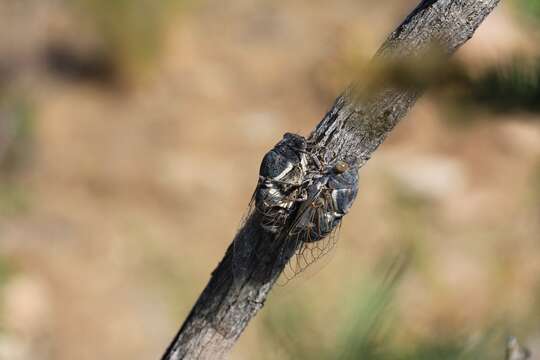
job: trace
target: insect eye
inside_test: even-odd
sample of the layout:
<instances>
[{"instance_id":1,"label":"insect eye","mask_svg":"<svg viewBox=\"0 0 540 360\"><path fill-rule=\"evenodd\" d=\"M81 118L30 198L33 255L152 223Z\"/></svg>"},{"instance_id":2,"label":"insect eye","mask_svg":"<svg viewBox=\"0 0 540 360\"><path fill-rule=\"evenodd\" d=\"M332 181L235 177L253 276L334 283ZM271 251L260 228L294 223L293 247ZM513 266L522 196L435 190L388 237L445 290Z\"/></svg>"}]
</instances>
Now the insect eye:
<instances>
[{"instance_id":1,"label":"insect eye","mask_svg":"<svg viewBox=\"0 0 540 360\"><path fill-rule=\"evenodd\" d=\"M338 161L335 166L334 169L338 174L342 173L348 170L349 168L349 164L343 161Z\"/></svg>"}]
</instances>

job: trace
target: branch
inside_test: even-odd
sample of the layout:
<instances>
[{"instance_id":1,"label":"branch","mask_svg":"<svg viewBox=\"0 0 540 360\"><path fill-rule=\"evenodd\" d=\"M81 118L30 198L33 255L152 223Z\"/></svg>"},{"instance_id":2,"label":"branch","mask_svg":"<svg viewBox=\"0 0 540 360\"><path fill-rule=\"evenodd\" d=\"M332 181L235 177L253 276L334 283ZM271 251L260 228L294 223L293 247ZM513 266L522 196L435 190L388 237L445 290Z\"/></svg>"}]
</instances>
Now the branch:
<instances>
[{"instance_id":1,"label":"branch","mask_svg":"<svg viewBox=\"0 0 540 360\"><path fill-rule=\"evenodd\" d=\"M250 215L230 246L221 262L212 274L209 282L174 339L163 356L162 360L197 359L222 359L233 346L254 315L261 309L270 290L285 266L285 262L279 263L276 271L276 259L283 251L282 245L273 234L261 226L262 215L255 211ZM420 96L422 88L399 88L388 86L372 91L368 88L369 96L357 97L360 85L356 84L339 97L331 109L309 137L310 144L315 144L318 157L327 163L334 163L338 160L345 160L356 168L361 167ZM487 15L495 8L500 0L423 0L419 5L389 37L375 56L374 62L392 59L413 59L424 54L435 42L447 57L468 40ZM243 256L242 270L233 272L235 246L247 254L259 254L255 256Z\"/></svg>"}]
</instances>

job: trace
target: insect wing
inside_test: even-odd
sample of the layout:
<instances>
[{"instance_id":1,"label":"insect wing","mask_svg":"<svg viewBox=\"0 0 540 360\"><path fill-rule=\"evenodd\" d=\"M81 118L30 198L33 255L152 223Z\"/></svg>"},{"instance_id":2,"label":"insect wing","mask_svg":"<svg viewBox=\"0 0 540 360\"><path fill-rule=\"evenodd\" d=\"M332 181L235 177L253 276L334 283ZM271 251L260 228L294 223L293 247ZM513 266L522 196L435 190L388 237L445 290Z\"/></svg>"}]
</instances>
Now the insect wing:
<instances>
[{"instance_id":1,"label":"insect wing","mask_svg":"<svg viewBox=\"0 0 540 360\"><path fill-rule=\"evenodd\" d=\"M298 214L297 218L290 231L288 240L295 248L294 254L288 262L283 272L280 285L284 285L309 267L322 257L330 252L335 246L339 237L340 219L336 221L328 215L335 212L334 205L328 195L327 189L323 189L317 193L316 197L312 198L304 203L305 207L303 212Z\"/></svg>"},{"instance_id":2,"label":"insect wing","mask_svg":"<svg viewBox=\"0 0 540 360\"><path fill-rule=\"evenodd\" d=\"M314 196L304 203L295 220L289 230L289 240L295 247L295 252L288 262L283 274L281 284L285 284L334 249L339 237L342 217L347 213L356 197L358 190L358 174L356 168L351 168L347 172L334 176L329 176Z\"/></svg>"},{"instance_id":3,"label":"insect wing","mask_svg":"<svg viewBox=\"0 0 540 360\"><path fill-rule=\"evenodd\" d=\"M303 273L312 265L316 263L324 266L325 262L321 264L320 259L332 252L338 241L341 224L338 224L328 235L316 242L301 242L293 257L289 261L282 274L283 282L281 279L279 284L284 285L295 278L298 275ZM325 257L329 260L331 258Z\"/></svg>"},{"instance_id":4,"label":"insect wing","mask_svg":"<svg viewBox=\"0 0 540 360\"><path fill-rule=\"evenodd\" d=\"M239 229L233 242L233 256L232 267L234 280L237 282L246 277L249 264L258 260L253 257L260 257L264 255L258 253L251 237L244 234L243 231L249 221L257 221L264 231L275 240L279 239L281 233L280 229L282 229L287 219L287 214L284 209L276 208L270 208L266 209L257 205L258 201L262 201L261 197L257 198L261 193L260 188L261 184L259 183L251 198L249 205L241 221ZM280 250L280 254L274 267L279 268L279 264L285 256L286 250ZM264 201L270 203L278 202L279 198L265 198ZM268 197L275 196L269 192L264 195Z\"/></svg>"}]
</instances>

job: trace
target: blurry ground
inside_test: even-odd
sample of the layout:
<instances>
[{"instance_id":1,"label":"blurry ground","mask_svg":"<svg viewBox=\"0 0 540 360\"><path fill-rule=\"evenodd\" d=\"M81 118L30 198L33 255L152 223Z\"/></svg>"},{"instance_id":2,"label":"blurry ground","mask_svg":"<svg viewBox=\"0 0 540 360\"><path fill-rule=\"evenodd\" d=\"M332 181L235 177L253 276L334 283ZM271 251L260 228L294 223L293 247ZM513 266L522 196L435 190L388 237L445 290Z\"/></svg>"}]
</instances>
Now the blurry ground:
<instances>
[{"instance_id":1,"label":"blurry ground","mask_svg":"<svg viewBox=\"0 0 540 360\"><path fill-rule=\"evenodd\" d=\"M122 1L116 10L107 8L107 1L5 1L0 4L0 257L0 359L155 359L163 352L232 239L255 184L260 158L287 130L307 135L348 81L355 64L369 58L390 31L415 5L416 1L262 1L166 3L155 5L138 0L144 10L123 21ZM235 359L275 359L284 357L267 333L264 318L294 306L304 311L319 335L314 342L333 342L337 320L346 317L345 305L360 280L369 277L382 257L412 244L415 255L392 306L397 315L392 326L400 330L397 342L410 343L449 336L472 338L495 326L521 336L526 343L540 343L540 124L533 114L494 115L483 111L459 122L430 96L425 97L361 172L361 192L353 209L344 222L338 247L322 270L276 291L261 314L252 322L232 354ZM499 7L457 56L474 68L505 60L517 53L537 54L536 34L509 4Z\"/></svg>"}]
</instances>

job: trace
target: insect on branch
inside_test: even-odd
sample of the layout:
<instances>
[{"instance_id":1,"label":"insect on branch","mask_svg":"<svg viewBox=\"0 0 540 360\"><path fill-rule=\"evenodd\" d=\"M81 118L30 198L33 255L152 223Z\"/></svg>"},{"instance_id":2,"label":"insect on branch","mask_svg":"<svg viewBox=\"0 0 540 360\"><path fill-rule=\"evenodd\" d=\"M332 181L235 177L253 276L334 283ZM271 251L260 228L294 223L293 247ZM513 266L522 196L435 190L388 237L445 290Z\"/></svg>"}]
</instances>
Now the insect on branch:
<instances>
[{"instance_id":1,"label":"insect on branch","mask_svg":"<svg viewBox=\"0 0 540 360\"><path fill-rule=\"evenodd\" d=\"M335 242L334 232L354 201L358 190L358 171L413 105L425 88L421 86L399 86L384 80L376 82L379 87L363 86L357 83L339 96L330 110L308 138L293 134L286 134L264 158L261 165L258 184L251 201L250 210L241 228L185 321L163 356L162 360L195 359L221 359L227 354L255 314L261 309L269 292L281 273L287 270L293 276L325 253ZM444 60L468 40L487 15L495 8L500 0L423 0L395 31L391 33L374 58L373 64L394 60L413 62L423 57L437 44Z\"/></svg>"}]
</instances>

